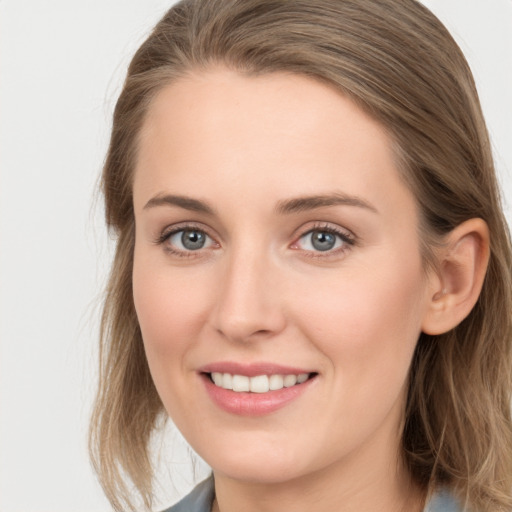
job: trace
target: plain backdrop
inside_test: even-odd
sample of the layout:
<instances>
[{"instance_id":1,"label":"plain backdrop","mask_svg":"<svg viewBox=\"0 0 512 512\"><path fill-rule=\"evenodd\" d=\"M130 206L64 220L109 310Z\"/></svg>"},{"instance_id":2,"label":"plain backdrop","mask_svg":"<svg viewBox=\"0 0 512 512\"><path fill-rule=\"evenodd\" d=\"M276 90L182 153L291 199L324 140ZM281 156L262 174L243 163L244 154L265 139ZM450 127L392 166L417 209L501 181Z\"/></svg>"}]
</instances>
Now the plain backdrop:
<instances>
[{"instance_id":1,"label":"plain backdrop","mask_svg":"<svg viewBox=\"0 0 512 512\"><path fill-rule=\"evenodd\" d=\"M0 475L0 512L102 512L110 510L90 468L86 448L86 428L96 376L95 358L100 298L111 253L111 245L102 223L101 201L95 205L96 184L107 144L111 113L130 57L157 20L173 2L161 0L0 0ZM512 196L512 0L425 0L455 35L473 68L491 134L510 223ZM178 439L173 455L168 445L161 446L160 503L170 503L194 484L186 447ZM171 458L173 465L173 485L168 478Z\"/></svg>"}]
</instances>

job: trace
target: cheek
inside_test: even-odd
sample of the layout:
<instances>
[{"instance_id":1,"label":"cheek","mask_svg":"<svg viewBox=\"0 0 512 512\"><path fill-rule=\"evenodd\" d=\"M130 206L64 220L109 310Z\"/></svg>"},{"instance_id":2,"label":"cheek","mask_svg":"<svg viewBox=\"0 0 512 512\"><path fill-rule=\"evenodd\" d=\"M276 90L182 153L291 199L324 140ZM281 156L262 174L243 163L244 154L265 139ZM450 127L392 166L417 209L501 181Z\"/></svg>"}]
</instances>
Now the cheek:
<instances>
[{"instance_id":1,"label":"cheek","mask_svg":"<svg viewBox=\"0 0 512 512\"><path fill-rule=\"evenodd\" d=\"M352 272L340 272L338 278L330 278L329 282L321 282L304 296L298 309L308 313L302 315L302 328L332 362L333 366L339 366L346 371L357 373L376 372L389 377L398 373L405 377L421 329L422 313L422 301L424 286L420 261L400 262L390 258L381 260L377 267L360 268Z\"/></svg>"},{"instance_id":2,"label":"cheek","mask_svg":"<svg viewBox=\"0 0 512 512\"><path fill-rule=\"evenodd\" d=\"M162 362L161 356L178 354L187 349L197 336L202 324L201 319L206 314L204 290L204 276L192 276L169 267L144 254L138 254L136 250L134 259L133 282L134 303L150 365L155 358Z\"/></svg>"},{"instance_id":3,"label":"cheek","mask_svg":"<svg viewBox=\"0 0 512 512\"><path fill-rule=\"evenodd\" d=\"M169 415L175 420L192 413L186 399L191 393L187 378L183 379L184 375L190 375L191 366L188 357L200 338L200 331L203 323L206 299L203 285L205 280L197 276L193 277L182 271L174 269L162 262L163 258L135 250L133 281L134 303L142 335L146 356L153 381Z\"/></svg>"}]
</instances>

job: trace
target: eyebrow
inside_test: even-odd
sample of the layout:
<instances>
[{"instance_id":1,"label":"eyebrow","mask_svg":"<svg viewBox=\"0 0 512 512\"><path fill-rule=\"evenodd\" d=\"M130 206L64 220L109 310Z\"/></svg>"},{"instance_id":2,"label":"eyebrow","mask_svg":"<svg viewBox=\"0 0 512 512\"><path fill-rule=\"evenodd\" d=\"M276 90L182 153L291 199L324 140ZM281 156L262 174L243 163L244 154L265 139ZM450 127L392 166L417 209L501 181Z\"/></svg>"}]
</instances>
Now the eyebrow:
<instances>
[{"instance_id":1,"label":"eyebrow","mask_svg":"<svg viewBox=\"0 0 512 512\"><path fill-rule=\"evenodd\" d=\"M334 194L308 196L279 201L275 210L281 214L288 214L301 212L325 207L336 206L352 206L366 209L374 213L378 213L378 210L372 205L363 199L356 196L347 195L342 193L332 193Z\"/></svg>"},{"instance_id":2,"label":"eyebrow","mask_svg":"<svg viewBox=\"0 0 512 512\"><path fill-rule=\"evenodd\" d=\"M176 206L191 211L214 215L214 209L205 202L203 201L184 196L166 194L164 195L158 195L150 199L145 205L143 209L145 210L160 206Z\"/></svg>"},{"instance_id":3,"label":"eyebrow","mask_svg":"<svg viewBox=\"0 0 512 512\"><path fill-rule=\"evenodd\" d=\"M342 193L334 193L330 194L300 197L279 201L276 206L277 213L282 214L291 214L326 207L343 205L363 208L378 214L378 212L376 208L366 201L356 196L347 195ZM177 206L187 210L211 215L215 215L215 210L207 202L185 196L168 194L159 194L148 201L143 208L144 210L162 206Z\"/></svg>"}]
</instances>

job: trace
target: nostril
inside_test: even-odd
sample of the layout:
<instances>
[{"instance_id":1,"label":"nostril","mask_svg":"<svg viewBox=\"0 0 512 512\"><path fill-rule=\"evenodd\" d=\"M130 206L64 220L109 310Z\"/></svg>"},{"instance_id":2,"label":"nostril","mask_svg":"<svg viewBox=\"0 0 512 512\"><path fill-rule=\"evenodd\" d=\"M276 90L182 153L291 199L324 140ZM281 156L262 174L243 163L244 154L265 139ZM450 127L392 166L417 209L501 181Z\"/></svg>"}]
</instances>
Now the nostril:
<instances>
[{"instance_id":1,"label":"nostril","mask_svg":"<svg viewBox=\"0 0 512 512\"><path fill-rule=\"evenodd\" d=\"M270 329L259 329L255 328L249 324L239 323L234 322L229 325L225 325L222 327L217 328L217 332L222 336L230 340L243 343L246 342L248 343L256 341L264 340L271 337L278 332Z\"/></svg>"}]
</instances>

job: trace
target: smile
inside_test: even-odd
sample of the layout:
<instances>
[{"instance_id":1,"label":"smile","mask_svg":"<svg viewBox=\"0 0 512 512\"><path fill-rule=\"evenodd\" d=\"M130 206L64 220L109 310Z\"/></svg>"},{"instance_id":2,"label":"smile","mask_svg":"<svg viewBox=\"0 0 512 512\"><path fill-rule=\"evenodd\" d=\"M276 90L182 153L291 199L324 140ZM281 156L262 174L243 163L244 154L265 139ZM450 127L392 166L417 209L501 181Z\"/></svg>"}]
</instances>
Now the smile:
<instances>
[{"instance_id":1,"label":"smile","mask_svg":"<svg viewBox=\"0 0 512 512\"><path fill-rule=\"evenodd\" d=\"M202 381L208 396L215 405L224 411L234 415L249 416L262 416L275 412L288 405L297 401L304 395L309 395L308 390L317 384L319 373L314 371L269 363L241 364L233 362L221 362L207 365L200 368L198 373Z\"/></svg>"},{"instance_id":2,"label":"smile","mask_svg":"<svg viewBox=\"0 0 512 512\"><path fill-rule=\"evenodd\" d=\"M280 375L282 374L264 375L259 375L251 377L244 375L217 372L212 372L210 375L212 382L218 387L236 392L266 393L270 391L276 391L284 388L288 388L306 382L310 376L308 373L293 374Z\"/></svg>"}]
</instances>

